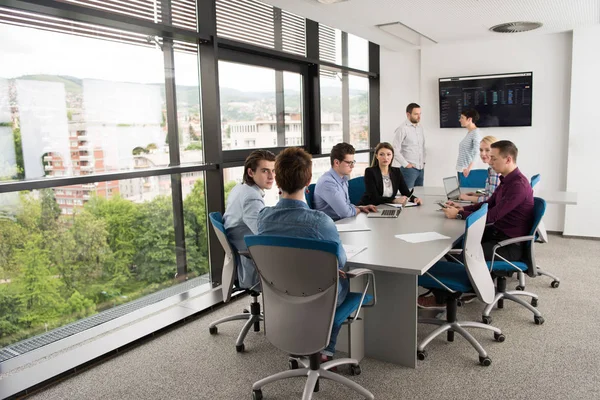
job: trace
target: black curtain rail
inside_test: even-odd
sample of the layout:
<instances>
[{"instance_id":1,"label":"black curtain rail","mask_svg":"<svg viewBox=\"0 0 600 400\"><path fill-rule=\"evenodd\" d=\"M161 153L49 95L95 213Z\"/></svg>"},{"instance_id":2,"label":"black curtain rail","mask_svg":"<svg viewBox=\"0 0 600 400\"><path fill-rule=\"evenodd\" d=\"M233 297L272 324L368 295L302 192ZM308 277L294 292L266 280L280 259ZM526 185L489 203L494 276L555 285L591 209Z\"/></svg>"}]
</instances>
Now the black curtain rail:
<instances>
[{"instance_id":1,"label":"black curtain rail","mask_svg":"<svg viewBox=\"0 0 600 400\"><path fill-rule=\"evenodd\" d=\"M44 178L32 180L16 181L4 182L0 183L0 193L6 193L27 190L51 188L81 184L85 184L117 180L132 179L155 176L180 174L185 173L218 170L217 165L211 164L204 164L200 165L180 166L152 168L142 170L115 172L80 176L53 178Z\"/></svg>"},{"instance_id":2,"label":"black curtain rail","mask_svg":"<svg viewBox=\"0 0 600 400\"><path fill-rule=\"evenodd\" d=\"M191 43L204 42L209 42L213 39L208 35L162 23L156 23L150 20L132 17L124 14L114 13L70 3L50 0L0 0L0 6L11 8L22 11L40 14L57 18L61 18L81 22L147 35L158 36Z\"/></svg>"}]
</instances>

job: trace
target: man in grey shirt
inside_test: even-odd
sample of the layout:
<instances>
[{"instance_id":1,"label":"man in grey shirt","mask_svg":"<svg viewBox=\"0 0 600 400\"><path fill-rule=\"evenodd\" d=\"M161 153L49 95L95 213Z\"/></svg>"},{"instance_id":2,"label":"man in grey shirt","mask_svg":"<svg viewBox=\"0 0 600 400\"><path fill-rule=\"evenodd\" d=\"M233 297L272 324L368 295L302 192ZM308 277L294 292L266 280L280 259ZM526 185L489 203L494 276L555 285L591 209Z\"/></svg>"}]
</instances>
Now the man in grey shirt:
<instances>
[{"instance_id":1,"label":"man in grey shirt","mask_svg":"<svg viewBox=\"0 0 600 400\"><path fill-rule=\"evenodd\" d=\"M392 165L401 169L402 173L408 187L423 186L425 161L426 156L424 131L420 124L421 110L419 105L415 103L410 103L406 109L407 121L396 129L392 145L394 148L394 160Z\"/></svg>"},{"instance_id":2,"label":"man in grey shirt","mask_svg":"<svg viewBox=\"0 0 600 400\"><path fill-rule=\"evenodd\" d=\"M224 225L228 238L237 251L243 251L247 250L244 240L244 236L258 234L257 219L259 211L265 207L264 198L264 191L272 188L274 181L274 172L275 156L272 152L264 150L255 150L245 159L243 182L235 186L231 191L228 197L224 218ZM238 256L238 267L237 274L239 288L249 289L260 281L254 263L250 258Z\"/></svg>"}]
</instances>

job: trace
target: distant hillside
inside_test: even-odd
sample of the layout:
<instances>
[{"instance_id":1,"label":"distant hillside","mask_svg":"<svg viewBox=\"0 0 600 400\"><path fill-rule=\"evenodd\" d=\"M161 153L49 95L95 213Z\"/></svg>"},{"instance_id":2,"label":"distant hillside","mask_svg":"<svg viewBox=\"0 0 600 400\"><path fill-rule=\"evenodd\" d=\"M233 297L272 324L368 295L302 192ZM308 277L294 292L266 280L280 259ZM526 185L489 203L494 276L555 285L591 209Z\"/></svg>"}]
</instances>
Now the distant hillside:
<instances>
[{"instance_id":1,"label":"distant hillside","mask_svg":"<svg viewBox=\"0 0 600 400\"><path fill-rule=\"evenodd\" d=\"M53 82L64 83L66 92L71 92L75 94L82 94L82 80L71 76L49 75L24 75L15 79L24 80L31 80Z\"/></svg>"}]
</instances>

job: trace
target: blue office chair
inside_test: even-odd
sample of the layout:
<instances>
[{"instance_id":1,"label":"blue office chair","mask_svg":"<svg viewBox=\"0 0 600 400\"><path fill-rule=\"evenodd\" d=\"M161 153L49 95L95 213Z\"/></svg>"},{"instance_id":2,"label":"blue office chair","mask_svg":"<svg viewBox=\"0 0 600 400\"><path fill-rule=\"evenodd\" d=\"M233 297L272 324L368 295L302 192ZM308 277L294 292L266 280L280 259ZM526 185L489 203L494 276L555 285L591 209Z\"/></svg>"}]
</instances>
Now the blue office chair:
<instances>
[{"instance_id":1,"label":"blue office chair","mask_svg":"<svg viewBox=\"0 0 600 400\"><path fill-rule=\"evenodd\" d=\"M351 203L356 206L358 206L362 197L366 191L364 180L364 176L360 176L349 180L348 183L349 198Z\"/></svg>"},{"instance_id":2,"label":"blue office chair","mask_svg":"<svg viewBox=\"0 0 600 400\"><path fill-rule=\"evenodd\" d=\"M540 198L534 197L534 219L531 230L528 236L519 237L508 239L498 243L495 249L508 245L516 243L522 243L524 255L523 260L508 260L501 256L494 249L494 254L491 261L487 262L492 276L496 279L497 289L494 301L486 306L483 312L482 318L483 322L488 324L492 322L492 318L490 314L494 306L497 304L499 308L503 308L505 299L518 303L533 312L535 324L540 325L544 323L544 319L537 308L538 300L538 296L534 293L518 290L510 291L506 291L506 278L516 273L522 273L534 277L538 275L535 261L534 246L536 238L536 232L545 212L546 206L546 202ZM530 305L519 296L527 296L532 298Z\"/></svg>"},{"instance_id":3,"label":"blue office chair","mask_svg":"<svg viewBox=\"0 0 600 400\"><path fill-rule=\"evenodd\" d=\"M486 351L474 337L463 328L470 327L484 329L493 331L495 340L502 342L506 339L499 328L477 322L462 322L457 320L457 302L462 294L475 292L481 301L490 304L494 299L494 284L486 264L481 244L481 240L485 227L488 205L484 204L479 210L470 215L466 220L465 236L463 242L463 249L457 251L463 254L464 264L455 258L455 262L439 261L422 276L418 278L419 285L432 291L439 301L446 300L446 321L429 318L420 318L418 323L424 323L440 325L419 344L417 350L417 358L423 361L426 357L425 347L436 337L447 331L447 340L453 342L455 331L463 336L479 352L479 362L485 366L491 365L491 360Z\"/></svg>"},{"instance_id":4,"label":"blue office chair","mask_svg":"<svg viewBox=\"0 0 600 400\"><path fill-rule=\"evenodd\" d=\"M259 291L255 290L258 284L251 288L240 288L237 284L237 269L241 255L236 251L234 246L230 243L225 230L221 213L217 212L211 212L209 217L215 233L225 252L225 258L222 273L222 280L221 284L222 290L223 302L230 301L232 293L242 291L246 292L253 298L250 307L250 313L244 312L244 313L222 318L209 324L209 332L212 336L218 333L217 325L226 322L237 320L247 320L242 329L236 341L236 351L241 352L245 351L244 340L251 326L253 326L255 332L260 331L260 321L264 320L261 311L260 302L258 302Z\"/></svg>"},{"instance_id":5,"label":"blue office chair","mask_svg":"<svg viewBox=\"0 0 600 400\"><path fill-rule=\"evenodd\" d=\"M305 197L307 204L308 205L310 209L314 209L314 192L316 184L311 184L307 187L307 191L305 193Z\"/></svg>"},{"instance_id":6,"label":"blue office chair","mask_svg":"<svg viewBox=\"0 0 600 400\"><path fill-rule=\"evenodd\" d=\"M538 228L536 232L536 243L548 243L548 236L543 221L540 221ZM549 277L553 279L550 285L553 288L558 288L560 284L560 278L552 273L543 270L537 265L537 275L540 276L544 275ZM525 290L525 278L523 273L519 273L519 284L516 288L516 290ZM531 187L533 188L539 183L541 179L539 173L531 177Z\"/></svg>"},{"instance_id":7,"label":"blue office chair","mask_svg":"<svg viewBox=\"0 0 600 400\"><path fill-rule=\"evenodd\" d=\"M460 187L481 188L485 187L488 174L488 169L475 169L471 170L468 177L464 177L463 173L458 171L459 185Z\"/></svg>"},{"instance_id":8,"label":"blue office chair","mask_svg":"<svg viewBox=\"0 0 600 400\"><path fill-rule=\"evenodd\" d=\"M343 384L369 399L374 399L373 394L356 383L345 377L330 371L335 366L349 364L357 368L358 360L349 358L337 359L320 364L320 352L327 346L334 320L343 321L348 320L353 313L357 316L362 305L375 304L375 292L371 295L367 294L368 287L361 293L349 293L343 304L336 308L338 289L338 275L337 242L281 236L258 235L244 237L248 248L256 265L262 285L265 317L265 333L267 338L274 346L294 356L290 361L290 369L260 380L253 384L253 400L262 400L262 387L269 383L288 378L308 376L302 399L311 400L313 391L318 391L318 378L326 378ZM364 274L375 279L371 270L352 271L352 275ZM298 368L297 359L303 364L304 368Z\"/></svg>"}]
</instances>

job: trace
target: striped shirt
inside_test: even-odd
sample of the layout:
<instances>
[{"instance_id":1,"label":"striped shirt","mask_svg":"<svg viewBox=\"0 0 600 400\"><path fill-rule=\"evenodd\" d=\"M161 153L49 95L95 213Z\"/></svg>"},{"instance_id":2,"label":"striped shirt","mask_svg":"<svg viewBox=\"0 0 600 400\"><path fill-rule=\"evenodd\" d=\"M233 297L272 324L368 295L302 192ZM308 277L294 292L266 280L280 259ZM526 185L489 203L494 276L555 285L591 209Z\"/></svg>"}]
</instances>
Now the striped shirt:
<instances>
[{"instance_id":1,"label":"striped shirt","mask_svg":"<svg viewBox=\"0 0 600 400\"><path fill-rule=\"evenodd\" d=\"M486 180L485 191L485 195L479 196L476 203L481 203L487 201L492 195L500 183L500 174L496 173L492 168L488 168L488 176Z\"/></svg>"},{"instance_id":2,"label":"striped shirt","mask_svg":"<svg viewBox=\"0 0 600 400\"><path fill-rule=\"evenodd\" d=\"M468 167L478 156L479 146L482 139L478 127L472 131L468 132L464 139L460 142L459 147L459 152L456 167L456 171L461 172Z\"/></svg>"}]
</instances>

